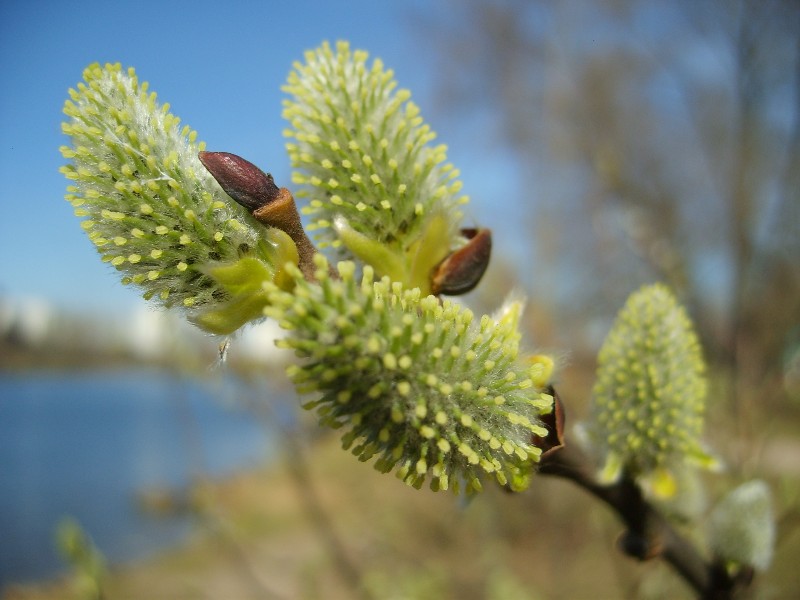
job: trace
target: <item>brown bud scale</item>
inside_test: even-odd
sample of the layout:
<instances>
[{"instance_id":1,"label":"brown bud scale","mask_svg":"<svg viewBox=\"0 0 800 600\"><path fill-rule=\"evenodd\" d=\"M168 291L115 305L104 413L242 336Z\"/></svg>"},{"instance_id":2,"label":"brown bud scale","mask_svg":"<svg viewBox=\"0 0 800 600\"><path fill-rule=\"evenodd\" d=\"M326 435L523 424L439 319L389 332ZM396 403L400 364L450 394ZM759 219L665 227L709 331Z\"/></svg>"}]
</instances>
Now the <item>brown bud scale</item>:
<instances>
[{"instance_id":1,"label":"brown bud scale","mask_svg":"<svg viewBox=\"0 0 800 600\"><path fill-rule=\"evenodd\" d=\"M249 210L254 218L264 225L280 229L287 233L296 245L299 257L299 267L307 280L314 280L315 266L313 260L316 249L305 233L293 196L288 189L278 187L274 182L273 178L245 159L231 153L221 152L199 152L199 159L227 194L235 201Z\"/></svg>"},{"instance_id":2,"label":"brown bud scale","mask_svg":"<svg viewBox=\"0 0 800 600\"><path fill-rule=\"evenodd\" d=\"M485 228L479 229L462 229L461 233L470 240L461 248L452 253L433 269L431 277L431 286L433 294L459 295L472 290L479 282L488 266L491 253L491 231Z\"/></svg>"},{"instance_id":3,"label":"brown bud scale","mask_svg":"<svg viewBox=\"0 0 800 600\"><path fill-rule=\"evenodd\" d=\"M241 205L251 211L256 210L265 205L270 203L277 198L279 190L271 175L265 173L252 163L232 153L220 152L204 152L198 154L200 161L212 175L228 195Z\"/></svg>"}]
</instances>

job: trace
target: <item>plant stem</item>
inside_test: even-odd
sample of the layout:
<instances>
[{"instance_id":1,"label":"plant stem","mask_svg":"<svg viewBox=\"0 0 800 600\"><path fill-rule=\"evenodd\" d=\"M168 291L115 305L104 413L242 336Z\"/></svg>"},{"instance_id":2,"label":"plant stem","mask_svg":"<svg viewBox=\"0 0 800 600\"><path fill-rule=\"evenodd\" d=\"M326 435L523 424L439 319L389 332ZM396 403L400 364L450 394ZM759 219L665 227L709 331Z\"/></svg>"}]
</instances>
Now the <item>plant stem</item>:
<instances>
[{"instance_id":1,"label":"plant stem","mask_svg":"<svg viewBox=\"0 0 800 600\"><path fill-rule=\"evenodd\" d=\"M603 485L596 481L592 464L580 450L573 446L562 446L544 455L538 469L540 474L560 477L570 480L612 508L627 528L620 545L623 552L640 560L648 560L660 556L705 600L722 600L734 598L737 591L747 586L750 579L745 572L731 576L719 562L707 562L692 544L672 527L660 512L645 499L639 487L632 479L625 477L613 484Z\"/></svg>"}]
</instances>

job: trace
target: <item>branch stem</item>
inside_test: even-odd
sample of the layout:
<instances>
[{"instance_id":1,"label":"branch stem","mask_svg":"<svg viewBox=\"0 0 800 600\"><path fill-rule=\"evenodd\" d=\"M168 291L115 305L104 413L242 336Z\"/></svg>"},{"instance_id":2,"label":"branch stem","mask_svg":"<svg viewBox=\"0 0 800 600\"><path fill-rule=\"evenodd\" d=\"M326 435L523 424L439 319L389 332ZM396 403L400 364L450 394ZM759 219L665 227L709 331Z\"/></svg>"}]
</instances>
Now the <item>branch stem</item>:
<instances>
[{"instance_id":1,"label":"branch stem","mask_svg":"<svg viewBox=\"0 0 800 600\"><path fill-rule=\"evenodd\" d=\"M703 600L722 600L734 598L736 592L750 583L748 577L731 576L719 562L707 562L692 544L669 524L662 514L645 499L638 485L630 477L624 477L616 483L605 485L597 482L591 462L577 447L571 445L557 448L543 456L539 469L539 474L564 478L571 481L610 507L627 528L620 541L621 551L640 560L647 560L660 556L686 581Z\"/></svg>"}]
</instances>

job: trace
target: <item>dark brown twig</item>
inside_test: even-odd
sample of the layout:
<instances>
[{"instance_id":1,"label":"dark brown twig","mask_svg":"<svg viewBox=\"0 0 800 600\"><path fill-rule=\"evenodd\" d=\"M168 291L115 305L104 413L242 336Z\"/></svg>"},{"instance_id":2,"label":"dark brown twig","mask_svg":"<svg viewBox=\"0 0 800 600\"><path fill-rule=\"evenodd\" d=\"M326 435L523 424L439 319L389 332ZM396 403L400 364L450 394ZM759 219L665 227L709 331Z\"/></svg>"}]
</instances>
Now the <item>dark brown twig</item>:
<instances>
[{"instance_id":1,"label":"dark brown twig","mask_svg":"<svg viewBox=\"0 0 800 600\"><path fill-rule=\"evenodd\" d=\"M749 585L752 573L745 569L732 576L719 561L707 561L688 540L679 534L656 508L645 499L639 486L628 476L612 484L604 485L597 482L591 461L576 446L560 446L543 455L539 468L539 474L565 478L576 484L612 508L627 529L620 539L620 549L633 558L644 560L661 557L705 600L722 600L734 598L736 593Z\"/></svg>"}]
</instances>

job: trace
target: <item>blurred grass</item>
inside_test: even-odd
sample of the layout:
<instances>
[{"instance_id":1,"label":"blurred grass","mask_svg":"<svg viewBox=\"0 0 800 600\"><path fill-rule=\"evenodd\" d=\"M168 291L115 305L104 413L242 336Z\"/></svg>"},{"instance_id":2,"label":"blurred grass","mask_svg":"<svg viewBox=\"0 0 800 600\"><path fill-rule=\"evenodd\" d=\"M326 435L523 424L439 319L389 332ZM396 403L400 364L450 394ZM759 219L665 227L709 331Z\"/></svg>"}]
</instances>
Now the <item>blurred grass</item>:
<instances>
[{"instance_id":1,"label":"blurred grass","mask_svg":"<svg viewBox=\"0 0 800 600\"><path fill-rule=\"evenodd\" d=\"M383 475L341 450L336 434L326 434L302 447L312 486L350 562L357 569L366 597L385 599L533 599L618 598L666 599L694 597L683 583L658 561L641 565L619 554L613 546L621 530L610 512L563 481L536 478L527 492L513 495L489 485L486 492L469 501L449 494L413 490L390 475ZM306 510L307 490L299 488L289 466L299 456L285 456L281 462L224 481L200 483L193 492L197 532L183 547L165 552L138 564L112 568L104 589L106 598L213 598L348 599L357 597ZM758 452L747 464L707 478L714 497L752 473L766 478L776 493L776 512L781 519L780 543L772 569L757 579L758 598L789 598L800 586L796 557L800 555L800 522L797 500L800 489L800 445L797 441L797 419L775 423L754 405L744 413L752 422L738 434L753 432L756 436L728 440L732 417L719 405L712 409L708 439L725 456ZM591 370L573 364L565 374L561 394L571 408L571 424L581 418L591 382ZM59 582L6 590L5 599L46 600L80 598L67 577ZM766 468L762 459L776 451L787 460L788 470ZM760 433L774 429L781 435L765 439Z\"/></svg>"}]
</instances>

